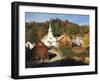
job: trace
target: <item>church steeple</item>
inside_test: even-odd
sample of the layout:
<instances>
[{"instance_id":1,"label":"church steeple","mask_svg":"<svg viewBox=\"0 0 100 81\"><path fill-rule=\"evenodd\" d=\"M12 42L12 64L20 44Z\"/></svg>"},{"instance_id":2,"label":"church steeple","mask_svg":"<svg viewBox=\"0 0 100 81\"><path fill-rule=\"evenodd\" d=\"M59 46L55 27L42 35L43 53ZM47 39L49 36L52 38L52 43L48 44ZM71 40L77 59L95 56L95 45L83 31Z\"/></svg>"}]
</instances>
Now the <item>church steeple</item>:
<instances>
[{"instance_id":1,"label":"church steeple","mask_svg":"<svg viewBox=\"0 0 100 81\"><path fill-rule=\"evenodd\" d=\"M52 32L51 25L51 23L49 23L49 30L47 31Z\"/></svg>"},{"instance_id":2,"label":"church steeple","mask_svg":"<svg viewBox=\"0 0 100 81\"><path fill-rule=\"evenodd\" d=\"M53 36L52 32L51 23L51 21L49 24L48 35L52 35Z\"/></svg>"},{"instance_id":3,"label":"church steeple","mask_svg":"<svg viewBox=\"0 0 100 81\"><path fill-rule=\"evenodd\" d=\"M53 35L52 29L51 26L51 22L50 20L49 25L48 33L42 40L42 41L47 47L56 46L56 39Z\"/></svg>"}]
</instances>

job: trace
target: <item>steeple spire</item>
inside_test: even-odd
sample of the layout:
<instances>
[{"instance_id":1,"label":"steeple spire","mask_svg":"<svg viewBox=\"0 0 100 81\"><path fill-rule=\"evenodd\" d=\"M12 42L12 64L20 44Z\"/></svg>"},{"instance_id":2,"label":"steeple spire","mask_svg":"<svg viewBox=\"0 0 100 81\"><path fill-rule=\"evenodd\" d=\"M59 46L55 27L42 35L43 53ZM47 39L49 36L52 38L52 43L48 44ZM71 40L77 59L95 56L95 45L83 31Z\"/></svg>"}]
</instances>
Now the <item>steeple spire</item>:
<instances>
[{"instance_id":1,"label":"steeple spire","mask_svg":"<svg viewBox=\"0 0 100 81\"><path fill-rule=\"evenodd\" d=\"M53 37L51 25L51 21L49 24L48 35Z\"/></svg>"},{"instance_id":2,"label":"steeple spire","mask_svg":"<svg viewBox=\"0 0 100 81\"><path fill-rule=\"evenodd\" d=\"M51 23L49 23L49 28L48 32L52 32L51 25Z\"/></svg>"}]
</instances>

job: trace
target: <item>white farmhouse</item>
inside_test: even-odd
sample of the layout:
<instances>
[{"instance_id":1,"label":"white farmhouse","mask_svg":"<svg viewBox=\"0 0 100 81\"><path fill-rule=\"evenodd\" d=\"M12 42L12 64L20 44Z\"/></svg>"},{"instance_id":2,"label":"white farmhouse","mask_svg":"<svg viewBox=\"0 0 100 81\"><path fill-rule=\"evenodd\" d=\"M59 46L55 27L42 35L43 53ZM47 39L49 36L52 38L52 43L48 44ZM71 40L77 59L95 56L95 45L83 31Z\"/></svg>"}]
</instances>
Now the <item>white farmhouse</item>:
<instances>
[{"instance_id":1,"label":"white farmhouse","mask_svg":"<svg viewBox=\"0 0 100 81\"><path fill-rule=\"evenodd\" d=\"M76 44L77 46L81 46L83 43L82 38L77 36L76 38L72 40L72 43Z\"/></svg>"}]
</instances>

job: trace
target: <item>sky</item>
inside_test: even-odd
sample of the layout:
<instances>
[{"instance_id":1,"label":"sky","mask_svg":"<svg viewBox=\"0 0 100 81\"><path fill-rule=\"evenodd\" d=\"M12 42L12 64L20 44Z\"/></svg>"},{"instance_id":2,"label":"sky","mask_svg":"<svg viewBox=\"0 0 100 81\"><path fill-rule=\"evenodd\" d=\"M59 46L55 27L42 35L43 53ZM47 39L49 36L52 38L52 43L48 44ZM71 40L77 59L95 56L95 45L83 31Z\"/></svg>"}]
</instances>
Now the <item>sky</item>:
<instances>
[{"instance_id":1,"label":"sky","mask_svg":"<svg viewBox=\"0 0 100 81\"><path fill-rule=\"evenodd\" d=\"M25 22L34 22L32 21L39 22L44 22L48 20L49 21L51 19L57 19L57 18L62 20L64 20L62 21L67 20L76 24L81 25L89 25L89 15L82 15L68 14L62 14L48 13L39 13L29 12L25 12Z\"/></svg>"}]
</instances>

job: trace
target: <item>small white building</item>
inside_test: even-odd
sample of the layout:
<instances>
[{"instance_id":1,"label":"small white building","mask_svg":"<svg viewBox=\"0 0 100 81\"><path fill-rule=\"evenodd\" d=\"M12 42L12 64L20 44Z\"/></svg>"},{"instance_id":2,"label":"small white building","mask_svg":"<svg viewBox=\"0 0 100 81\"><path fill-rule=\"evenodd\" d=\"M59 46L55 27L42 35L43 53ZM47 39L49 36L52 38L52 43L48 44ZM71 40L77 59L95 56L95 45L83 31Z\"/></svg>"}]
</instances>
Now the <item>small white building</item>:
<instances>
[{"instance_id":1,"label":"small white building","mask_svg":"<svg viewBox=\"0 0 100 81\"><path fill-rule=\"evenodd\" d=\"M25 46L31 50L35 45L35 44L28 41L27 41L25 45Z\"/></svg>"},{"instance_id":2,"label":"small white building","mask_svg":"<svg viewBox=\"0 0 100 81\"><path fill-rule=\"evenodd\" d=\"M76 44L77 46L81 46L83 44L82 37L78 37L78 35L76 38L72 40L72 43Z\"/></svg>"}]
</instances>

